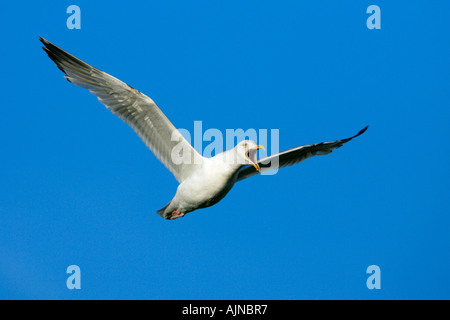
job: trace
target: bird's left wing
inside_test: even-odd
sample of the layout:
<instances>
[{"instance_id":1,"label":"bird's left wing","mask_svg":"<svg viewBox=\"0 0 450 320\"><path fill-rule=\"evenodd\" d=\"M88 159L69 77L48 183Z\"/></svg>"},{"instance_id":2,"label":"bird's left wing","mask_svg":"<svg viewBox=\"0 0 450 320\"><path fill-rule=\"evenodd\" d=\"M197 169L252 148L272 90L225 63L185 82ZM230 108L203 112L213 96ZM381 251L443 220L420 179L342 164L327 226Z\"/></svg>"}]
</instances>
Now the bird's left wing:
<instances>
[{"instance_id":1,"label":"bird's left wing","mask_svg":"<svg viewBox=\"0 0 450 320\"><path fill-rule=\"evenodd\" d=\"M152 99L118 79L84 62L63 50L40 36L40 41L44 44L43 48L48 55L65 74L65 78L72 83L88 90L114 114L124 121L132 128L155 155L173 174L180 183L193 173L202 161L202 157L181 134L158 107ZM172 154L175 150L185 153L174 161Z\"/></svg>"},{"instance_id":2,"label":"bird's left wing","mask_svg":"<svg viewBox=\"0 0 450 320\"><path fill-rule=\"evenodd\" d=\"M368 125L358 133L352 137L345 139L329 142L324 142L316 144L306 145L295 147L277 154L258 159L258 164L260 167L261 172L293 165L317 155L325 155L340 147L347 142L367 131ZM245 166L238 172L237 181L243 180L259 173L253 166Z\"/></svg>"}]
</instances>

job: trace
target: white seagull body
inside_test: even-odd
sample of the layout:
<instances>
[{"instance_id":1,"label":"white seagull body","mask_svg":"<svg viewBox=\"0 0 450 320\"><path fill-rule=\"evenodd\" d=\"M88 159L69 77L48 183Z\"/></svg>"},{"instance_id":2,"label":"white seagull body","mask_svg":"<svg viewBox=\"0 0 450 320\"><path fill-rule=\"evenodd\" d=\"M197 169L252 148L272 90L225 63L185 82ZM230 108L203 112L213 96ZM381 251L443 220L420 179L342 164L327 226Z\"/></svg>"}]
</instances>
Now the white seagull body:
<instances>
[{"instance_id":1,"label":"white seagull body","mask_svg":"<svg viewBox=\"0 0 450 320\"><path fill-rule=\"evenodd\" d=\"M167 219L175 219L195 210L211 206L220 201L231 189L236 182L270 169L269 164L276 159L280 168L298 163L313 156L327 154L366 131L366 127L353 137L336 141L300 146L260 159L256 160L256 151L263 147L250 140L241 141L234 148L219 154L211 158L205 158L198 153L181 134L157 106L152 99L114 77L82 61L44 39L40 38L48 55L65 74L65 78L70 82L76 85L87 89L93 94L114 114L123 120L132 128L155 155L172 173L179 183L175 196L168 204L156 212L161 216ZM174 161L172 152L176 149L182 151L184 161Z\"/></svg>"}]
</instances>

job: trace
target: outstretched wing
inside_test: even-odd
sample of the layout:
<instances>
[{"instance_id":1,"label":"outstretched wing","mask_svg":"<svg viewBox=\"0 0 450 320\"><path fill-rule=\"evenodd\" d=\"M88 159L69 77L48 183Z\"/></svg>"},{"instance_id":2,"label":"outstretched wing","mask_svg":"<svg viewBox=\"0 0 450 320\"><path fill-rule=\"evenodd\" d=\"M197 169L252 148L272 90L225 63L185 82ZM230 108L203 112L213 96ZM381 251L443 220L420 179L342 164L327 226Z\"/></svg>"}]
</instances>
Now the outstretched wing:
<instances>
[{"instance_id":1,"label":"outstretched wing","mask_svg":"<svg viewBox=\"0 0 450 320\"><path fill-rule=\"evenodd\" d=\"M324 142L316 144L306 145L295 147L277 154L258 159L258 164L262 172L269 170L293 165L317 155L325 155L340 147L347 142L367 131L368 125L358 133L352 137L345 139L329 142ZM239 181L255 175L259 173L253 166L245 166L238 172L237 181ZM278 164L276 168L272 167L277 164Z\"/></svg>"},{"instance_id":2,"label":"outstretched wing","mask_svg":"<svg viewBox=\"0 0 450 320\"><path fill-rule=\"evenodd\" d=\"M43 48L48 55L65 74L65 78L72 83L88 90L114 114L124 121L132 128L155 155L173 174L180 183L192 173L202 161L202 157L181 134L158 107L149 97L114 77L84 62L61 49L40 36L40 41L44 44ZM172 156L175 146L177 150L188 153L182 155L178 154L174 162Z\"/></svg>"}]
</instances>

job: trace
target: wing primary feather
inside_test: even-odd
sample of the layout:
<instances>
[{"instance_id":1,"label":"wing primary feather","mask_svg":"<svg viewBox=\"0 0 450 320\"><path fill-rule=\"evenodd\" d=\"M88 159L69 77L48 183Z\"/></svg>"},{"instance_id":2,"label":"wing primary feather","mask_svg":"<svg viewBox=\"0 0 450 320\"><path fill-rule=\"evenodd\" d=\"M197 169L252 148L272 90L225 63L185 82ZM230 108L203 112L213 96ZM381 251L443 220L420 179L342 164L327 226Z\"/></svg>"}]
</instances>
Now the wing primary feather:
<instances>
[{"instance_id":1,"label":"wing primary feather","mask_svg":"<svg viewBox=\"0 0 450 320\"><path fill-rule=\"evenodd\" d=\"M298 146L270 156L258 159L258 163L262 172L272 169L271 165L273 161L278 161L278 168L294 165L311 157L318 155L325 155L340 147L347 142L361 135L367 130L369 126L366 126L355 135L349 138L328 142L323 142L315 144ZM260 173L252 166L244 166L239 172L237 176L237 181L245 179Z\"/></svg>"},{"instance_id":2,"label":"wing primary feather","mask_svg":"<svg viewBox=\"0 0 450 320\"><path fill-rule=\"evenodd\" d=\"M179 182L183 181L199 168L202 162L203 158L181 134L177 135L181 139L172 142L173 132L179 132L159 108L152 99L127 84L112 76L86 63L58 47L46 39L39 37L40 41L44 44L43 48L49 57L64 74L68 81L76 85L89 90L93 94L112 112L131 127L155 155L174 175ZM181 145L183 150L189 151L191 156L190 160L175 164L172 158L172 151L175 146Z\"/></svg>"}]
</instances>

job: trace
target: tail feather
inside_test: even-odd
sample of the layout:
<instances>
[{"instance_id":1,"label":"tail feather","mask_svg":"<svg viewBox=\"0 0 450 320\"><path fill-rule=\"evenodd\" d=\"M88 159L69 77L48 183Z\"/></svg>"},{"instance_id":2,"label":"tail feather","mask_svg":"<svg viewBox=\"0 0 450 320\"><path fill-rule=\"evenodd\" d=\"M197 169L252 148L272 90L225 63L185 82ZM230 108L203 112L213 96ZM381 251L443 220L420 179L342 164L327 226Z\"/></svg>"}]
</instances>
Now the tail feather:
<instances>
[{"instance_id":1,"label":"tail feather","mask_svg":"<svg viewBox=\"0 0 450 320\"><path fill-rule=\"evenodd\" d=\"M169 214L165 212L167 208L171 203L170 201L169 203L162 208L156 211L156 213L160 215L162 217L166 219L170 219L170 215Z\"/></svg>"}]
</instances>

